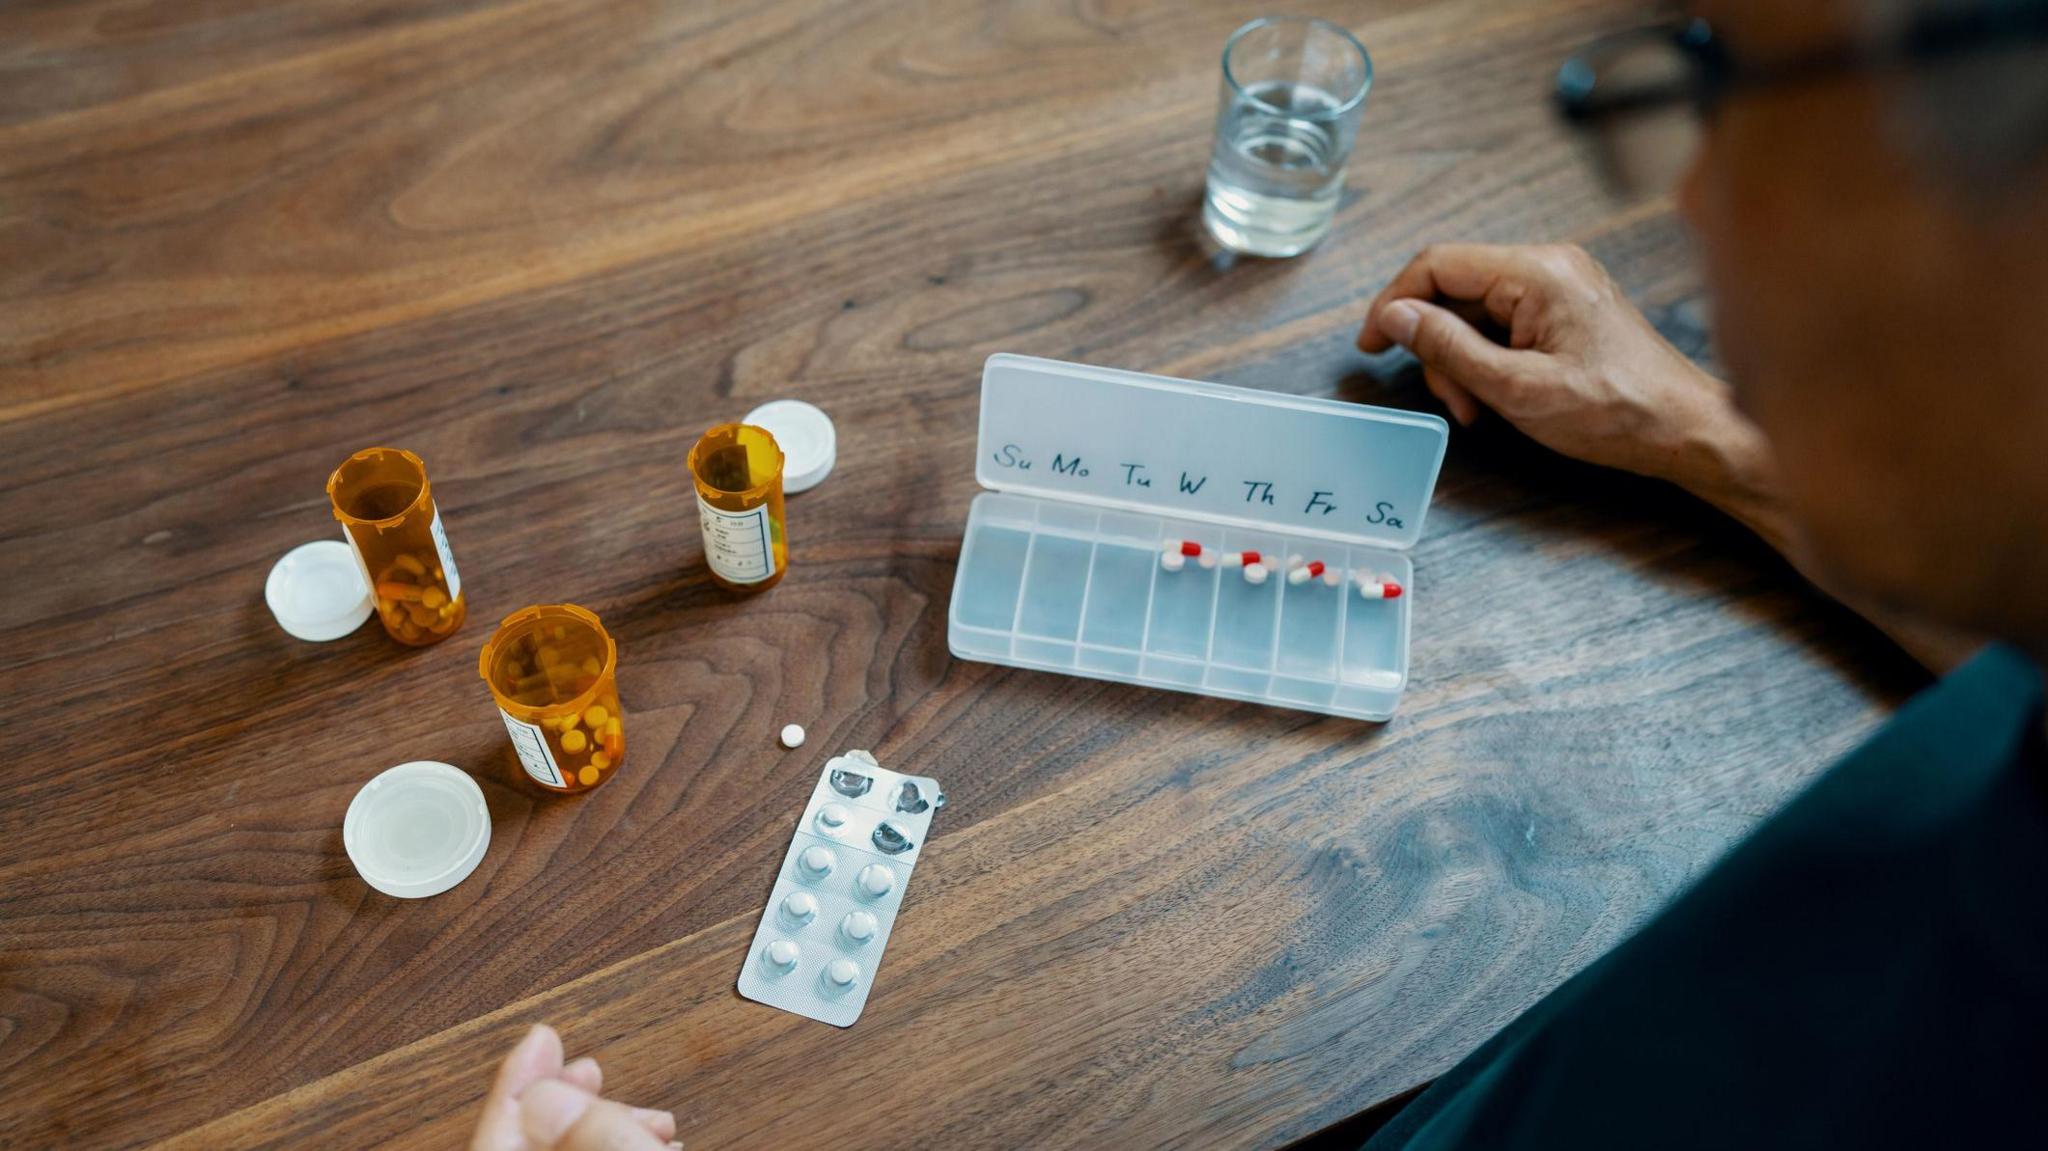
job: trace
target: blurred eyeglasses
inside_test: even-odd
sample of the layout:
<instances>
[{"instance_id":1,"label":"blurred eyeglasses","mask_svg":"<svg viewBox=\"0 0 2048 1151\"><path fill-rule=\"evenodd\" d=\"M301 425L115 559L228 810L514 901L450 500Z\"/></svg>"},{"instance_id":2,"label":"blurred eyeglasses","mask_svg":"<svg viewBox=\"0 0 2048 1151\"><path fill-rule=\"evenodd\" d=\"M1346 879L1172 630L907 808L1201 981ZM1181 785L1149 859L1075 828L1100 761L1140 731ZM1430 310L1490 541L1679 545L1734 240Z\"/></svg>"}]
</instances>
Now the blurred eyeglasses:
<instances>
[{"instance_id":1,"label":"blurred eyeglasses","mask_svg":"<svg viewBox=\"0 0 2048 1151\"><path fill-rule=\"evenodd\" d=\"M1603 171L1618 194L1635 199L1671 191L1689 165L1705 129L1723 102L1757 92L1815 83L1862 71L1916 67L1970 53L2048 42L2048 3L2043 0L1989 0L1972 9L1925 14L1907 22L1889 38L1843 43L1768 60L1743 60L1734 55L1705 20L1683 20L1626 32L1596 42L1565 62L1557 76L1557 99L1562 116L1586 135Z\"/></svg>"}]
</instances>

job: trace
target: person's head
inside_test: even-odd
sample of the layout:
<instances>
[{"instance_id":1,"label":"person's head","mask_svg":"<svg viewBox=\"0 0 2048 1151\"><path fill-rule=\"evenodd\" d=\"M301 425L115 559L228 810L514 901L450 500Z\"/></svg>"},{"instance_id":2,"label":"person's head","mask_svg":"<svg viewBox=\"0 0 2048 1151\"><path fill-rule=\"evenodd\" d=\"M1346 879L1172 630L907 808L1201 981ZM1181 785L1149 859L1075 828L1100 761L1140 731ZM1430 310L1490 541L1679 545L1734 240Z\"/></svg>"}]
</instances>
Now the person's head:
<instances>
[{"instance_id":1,"label":"person's head","mask_svg":"<svg viewBox=\"0 0 2048 1151\"><path fill-rule=\"evenodd\" d=\"M1679 201L1701 240L1715 303L1718 341L1744 406L1770 437L1814 560L1830 575L1878 598L2037 645L2048 643L2048 46L2031 44L1953 55L1937 65L1873 71L1733 95L1714 112ZM1704 0L1693 7L1737 60L1772 61L1826 46L1881 40L1928 9L2012 5L2013 0Z\"/></svg>"}]
</instances>

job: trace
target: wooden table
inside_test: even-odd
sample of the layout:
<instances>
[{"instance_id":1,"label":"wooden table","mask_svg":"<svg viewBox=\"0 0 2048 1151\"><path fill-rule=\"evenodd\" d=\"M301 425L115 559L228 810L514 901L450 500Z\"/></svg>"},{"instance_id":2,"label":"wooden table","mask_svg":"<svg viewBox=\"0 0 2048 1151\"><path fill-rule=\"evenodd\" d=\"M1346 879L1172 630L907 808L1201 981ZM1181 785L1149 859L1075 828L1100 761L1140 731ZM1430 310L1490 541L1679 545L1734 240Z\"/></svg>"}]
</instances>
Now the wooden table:
<instances>
[{"instance_id":1,"label":"wooden table","mask_svg":"<svg viewBox=\"0 0 2048 1151\"><path fill-rule=\"evenodd\" d=\"M1426 1080L1624 935L1880 716L1916 678L1902 658L1729 526L1666 489L1567 466L1496 428L1456 434L1417 562L1415 682L1386 726L960 662L946 653L944 615L969 499L979 364L998 349L1408 407L1429 405L1412 373L1377 371L1350 347L1365 298L1425 241L1575 239L1593 248L1669 330L1699 341L1698 279L1667 210L1610 207L1549 113L1547 77L1571 46L1642 16L1637 2L1452 0L1306 5L1358 30L1380 69L1336 233L1303 260L1231 263L1206 252L1193 227L1226 33L1260 6L1156 0L1080 4L318 0L292 5L85 0L0 8L0 557L6 666L0 824L0 1147L460 1145L494 1060L531 1020L552 1020L628 1100L675 1109L690 1147L1276 1146ZM732 985L775 866L824 755L851 747L947 782L949 794L864 1019L844 1032L739 1000ZM295 543L335 535L322 483L347 452L384 442L424 456L474 603L454 641L410 652L371 628L322 646L286 638L260 596L268 566ZM587 798L552 798L520 783L474 660L494 621L528 602L589 604L620 638L630 769ZM701 428L785 395L823 404L841 432L833 478L790 503L794 569L765 597L731 599L707 581L682 457ZM414 757L458 763L484 784L495 833L478 873L439 898L401 902L366 890L341 851L341 814L372 773ZM774 744L786 721L811 728L801 753Z\"/></svg>"}]
</instances>

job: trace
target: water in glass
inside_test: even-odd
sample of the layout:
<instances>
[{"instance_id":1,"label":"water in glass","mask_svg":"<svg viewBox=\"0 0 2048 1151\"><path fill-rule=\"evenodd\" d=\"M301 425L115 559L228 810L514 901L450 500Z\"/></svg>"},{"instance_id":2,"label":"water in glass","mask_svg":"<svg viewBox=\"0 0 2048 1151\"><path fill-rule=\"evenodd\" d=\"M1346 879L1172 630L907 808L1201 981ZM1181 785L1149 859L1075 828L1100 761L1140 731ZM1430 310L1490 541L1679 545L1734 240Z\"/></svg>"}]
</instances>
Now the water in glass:
<instances>
[{"instance_id":1,"label":"water in glass","mask_svg":"<svg viewBox=\"0 0 2048 1151\"><path fill-rule=\"evenodd\" d=\"M1329 229L1342 188L1349 141L1341 138L1349 123L1334 115L1341 103L1325 90L1296 82L1274 81L1252 86L1223 108L1208 173L1205 224L1233 249L1257 255L1290 256L1313 246Z\"/></svg>"}]
</instances>

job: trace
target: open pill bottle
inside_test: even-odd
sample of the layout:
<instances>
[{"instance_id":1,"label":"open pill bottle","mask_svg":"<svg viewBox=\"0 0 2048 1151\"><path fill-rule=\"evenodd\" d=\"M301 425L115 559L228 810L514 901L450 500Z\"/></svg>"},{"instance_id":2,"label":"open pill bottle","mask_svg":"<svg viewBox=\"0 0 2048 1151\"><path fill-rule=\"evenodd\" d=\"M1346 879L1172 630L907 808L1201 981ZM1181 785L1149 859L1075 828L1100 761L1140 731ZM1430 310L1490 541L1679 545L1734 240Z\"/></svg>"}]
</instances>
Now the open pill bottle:
<instances>
[{"instance_id":1,"label":"open pill bottle","mask_svg":"<svg viewBox=\"0 0 2048 1151\"><path fill-rule=\"evenodd\" d=\"M783 480L785 457L771 432L749 424L722 424L709 429L689 452L688 464L697 493L706 560L714 581L731 590L762 591L779 582L787 567Z\"/></svg>"},{"instance_id":2,"label":"open pill bottle","mask_svg":"<svg viewBox=\"0 0 2048 1151\"><path fill-rule=\"evenodd\" d=\"M526 773L542 786L560 792L579 792L595 787L614 775L624 760L623 718L616 685L617 646L594 613L574 604L528 606L507 616L480 652L479 671L493 694L511 742Z\"/></svg>"},{"instance_id":3,"label":"open pill bottle","mask_svg":"<svg viewBox=\"0 0 2048 1151\"><path fill-rule=\"evenodd\" d=\"M326 486L332 506L372 588L376 612L387 633L403 644L425 647L446 638L460 627L467 613L460 580L421 459L409 451L376 446L353 454L333 472Z\"/></svg>"}]
</instances>

